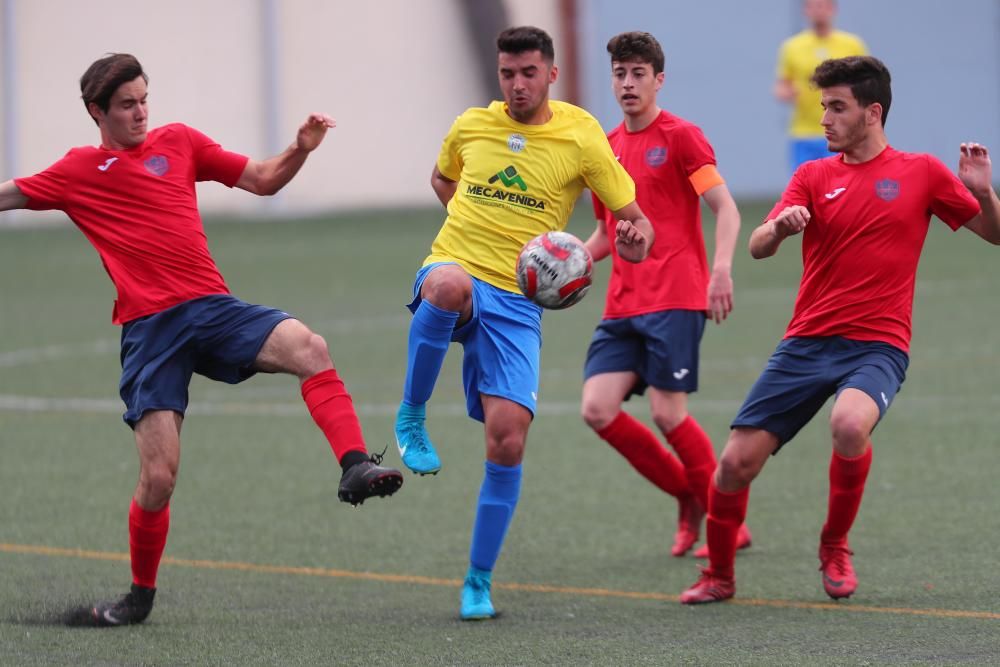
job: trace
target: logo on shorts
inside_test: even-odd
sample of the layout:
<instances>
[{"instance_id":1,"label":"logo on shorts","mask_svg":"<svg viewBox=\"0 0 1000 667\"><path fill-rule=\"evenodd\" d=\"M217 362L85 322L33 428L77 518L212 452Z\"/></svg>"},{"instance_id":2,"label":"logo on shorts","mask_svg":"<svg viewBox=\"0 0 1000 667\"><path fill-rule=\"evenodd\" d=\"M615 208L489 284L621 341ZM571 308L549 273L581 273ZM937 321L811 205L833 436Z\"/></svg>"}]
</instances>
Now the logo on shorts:
<instances>
[{"instance_id":1,"label":"logo on shorts","mask_svg":"<svg viewBox=\"0 0 1000 667\"><path fill-rule=\"evenodd\" d=\"M889 400L885 393L884 392L880 392L882 400L886 408L887 407L889 406Z\"/></svg>"},{"instance_id":2,"label":"logo on shorts","mask_svg":"<svg viewBox=\"0 0 1000 667\"><path fill-rule=\"evenodd\" d=\"M648 166L656 168L662 166L667 160L667 147L657 146L656 147L650 148L645 152L645 160Z\"/></svg>"},{"instance_id":3,"label":"logo on shorts","mask_svg":"<svg viewBox=\"0 0 1000 667\"><path fill-rule=\"evenodd\" d=\"M683 368L679 370L672 373L673 377L678 380L681 380L689 374L689 369Z\"/></svg>"},{"instance_id":4,"label":"logo on shorts","mask_svg":"<svg viewBox=\"0 0 1000 667\"><path fill-rule=\"evenodd\" d=\"M507 142L508 149L513 152L518 153L522 152L526 147L526 138L522 135L516 133L509 136Z\"/></svg>"},{"instance_id":5,"label":"logo on shorts","mask_svg":"<svg viewBox=\"0 0 1000 667\"><path fill-rule=\"evenodd\" d=\"M900 187L899 182L891 179L883 179L875 182L876 195L883 200L888 202L897 198L900 192Z\"/></svg>"},{"instance_id":6,"label":"logo on shorts","mask_svg":"<svg viewBox=\"0 0 1000 667\"><path fill-rule=\"evenodd\" d=\"M169 163L166 157L161 155L156 155L145 160L144 165L147 171L157 176L164 176L169 170Z\"/></svg>"}]
</instances>

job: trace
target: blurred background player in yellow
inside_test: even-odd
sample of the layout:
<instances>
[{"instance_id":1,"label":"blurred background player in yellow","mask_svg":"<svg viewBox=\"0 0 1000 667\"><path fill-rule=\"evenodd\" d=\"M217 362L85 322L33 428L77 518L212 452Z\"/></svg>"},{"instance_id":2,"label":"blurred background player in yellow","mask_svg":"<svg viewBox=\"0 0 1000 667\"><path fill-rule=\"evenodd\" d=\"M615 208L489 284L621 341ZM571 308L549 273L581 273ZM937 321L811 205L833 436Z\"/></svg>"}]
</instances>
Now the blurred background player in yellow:
<instances>
[{"instance_id":1,"label":"blurred background player in yellow","mask_svg":"<svg viewBox=\"0 0 1000 667\"><path fill-rule=\"evenodd\" d=\"M837 10L837 0L803 0L803 13L809 24L808 28L785 40L780 47L774 93L777 99L792 106L788 131L790 168L792 172L805 161L831 156L820 122L823 110L820 104L820 92L810 81L817 66L825 60L867 54L866 44L856 35L834 29L833 23Z\"/></svg>"},{"instance_id":2,"label":"blurred background player in yellow","mask_svg":"<svg viewBox=\"0 0 1000 667\"><path fill-rule=\"evenodd\" d=\"M477 502L468 570L461 596L461 619L469 620L495 617L490 591L492 573L519 497L526 437L536 409L541 341L541 309L519 292L514 268L522 245L540 233L563 229L584 187L596 192L617 217L616 244L619 255L630 261L643 261L653 241L653 229L636 202L634 182L616 160L598 122L587 111L566 103L549 100L549 87L557 78L552 39L545 31L532 26L505 29L497 39L499 84L505 100L492 102L488 108L470 108L458 117L445 138L431 177L432 187L449 214L414 282L403 398L394 429L403 463L416 474L435 474L442 465L425 428L425 410L451 341L460 342L464 348L463 375L469 417L484 423L486 446L485 475Z\"/></svg>"},{"instance_id":3,"label":"blurred background player in yellow","mask_svg":"<svg viewBox=\"0 0 1000 667\"><path fill-rule=\"evenodd\" d=\"M595 332L587 354L581 411L584 421L653 484L679 501L679 518L671 554L683 557L697 541L707 505L709 482L717 464L711 440L687 409L687 394L697 390L699 347L707 316L721 324L733 308L732 260L740 226L740 213L716 166L715 153L699 127L658 107L657 94L664 82L664 54L658 41L647 32L626 32L612 38L606 47L611 59L612 88L625 120L607 136L617 159L636 182L637 200L650 219L659 239L646 261L638 264L624 262L609 242L618 221L596 196L593 201L598 225L586 244L595 260L612 256L612 269L603 317ZM677 453L676 458L647 426L621 409L628 397L648 391L652 420ZM701 223L700 199L704 199L717 219L714 261L710 273ZM750 546L749 531L742 530L740 547Z\"/></svg>"}]
</instances>

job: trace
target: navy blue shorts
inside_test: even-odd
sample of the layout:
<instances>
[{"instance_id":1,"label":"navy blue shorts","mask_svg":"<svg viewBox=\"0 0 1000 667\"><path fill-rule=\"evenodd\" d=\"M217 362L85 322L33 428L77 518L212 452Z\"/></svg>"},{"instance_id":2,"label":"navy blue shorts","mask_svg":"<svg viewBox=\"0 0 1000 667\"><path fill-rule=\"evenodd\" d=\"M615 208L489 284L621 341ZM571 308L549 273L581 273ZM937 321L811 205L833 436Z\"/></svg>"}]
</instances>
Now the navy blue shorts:
<instances>
[{"instance_id":1,"label":"navy blue shorts","mask_svg":"<svg viewBox=\"0 0 1000 667\"><path fill-rule=\"evenodd\" d=\"M881 420L904 381L909 356L901 350L887 343L852 340L840 337L805 338L793 337L782 341L771 356L765 369L751 389L731 426L763 429L776 435L781 445L790 440L809 422L830 396L849 388L861 390L873 399L878 406Z\"/></svg>"},{"instance_id":2,"label":"navy blue shorts","mask_svg":"<svg viewBox=\"0 0 1000 667\"><path fill-rule=\"evenodd\" d=\"M481 422L485 420L481 395L497 396L522 405L534 415L537 409L541 340L541 308L520 294L504 290L471 276L473 288L471 320L454 330L451 340L464 346L463 383L465 391L468 416ZM414 313L421 302L420 292L423 282L432 270L449 262L436 262L423 267L417 272L413 288L413 300L407 307Z\"/></svg>"},{"instance_id":3,"label":"navy blue shorts","mask_svg":"<svg viewBox=\"0 0 1000 667\"><path fill-rule=\"evenodd\" d=\"M599 374L617 372L636 372L639 378L628 395L642 394L648 386L664 390L690 393L697 390L698 378L699 348L707 317L703 311L681 310L666 310L626 318L602 320L596 329L589 348L584 368L584 380Z\"/></svg>"},{"instance_id":4,"label":"navy blue shorts","mask_svg":"<svg viewBox=\"0 0 1000 667\"><path fill-rule=\"evenodd\" d=\"M122 419L133 428L145 412L151 410L171 410L184 415L188 402L188 388L193 372L214 380L236 384L256 374L251 367L264 343L276 325L292 316L281 310L246 303L230 295L213 295L184 302L159 313L139 318L123 324L121 339L121 364L120 395L127 408Z\"/></svg>"}]
</instances>

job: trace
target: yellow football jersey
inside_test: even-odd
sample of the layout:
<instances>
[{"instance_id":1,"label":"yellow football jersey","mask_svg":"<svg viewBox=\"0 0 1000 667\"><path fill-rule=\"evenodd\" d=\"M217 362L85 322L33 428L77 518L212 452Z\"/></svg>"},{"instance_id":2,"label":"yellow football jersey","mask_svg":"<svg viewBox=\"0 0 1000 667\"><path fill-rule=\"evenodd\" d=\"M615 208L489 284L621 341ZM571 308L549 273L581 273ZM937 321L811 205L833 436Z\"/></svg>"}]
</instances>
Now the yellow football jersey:
<instances>
[{"instance_id":1,"label":"yellow football jersey","mask_svg":"<svg viewBox=\"0 0 1000 667\"><path fill-rule=\"evenodd\" d=\"M835 30L825 37L819 37L813 30L805 30L784 41L780 49L777 71L777 78L791 81L797 92L789 127L789 135L800 138L824 136L820 123L823 111L820 103L821 95L818 89L811 84L810 80L817 66L825 60L867 54L866 46L858 36Z\"/></svg>"},{"instance_id":2,"label":"yellow football jersey","mask_svg":"<svg viewBox=\"0 0 1000 667\"><path fill-rule=\"evenodd\" d=\"M604 132L595 118L584 110L564 102L550 101L553 117L543 125L523 125L506 114L505 102L493 101L488 108L470 108L456 119L443 143L437 163L438 170L447 178L457 181L457 190L447 207L447 217L423 265L435 262L456 262L475 277L504 290L519 292L514 269L520 249L528 240L545 232L563 230L584 187L590 188L612 210L620 209L635 200L635 185L612 152Z\"/></svg>"}]
</instances>

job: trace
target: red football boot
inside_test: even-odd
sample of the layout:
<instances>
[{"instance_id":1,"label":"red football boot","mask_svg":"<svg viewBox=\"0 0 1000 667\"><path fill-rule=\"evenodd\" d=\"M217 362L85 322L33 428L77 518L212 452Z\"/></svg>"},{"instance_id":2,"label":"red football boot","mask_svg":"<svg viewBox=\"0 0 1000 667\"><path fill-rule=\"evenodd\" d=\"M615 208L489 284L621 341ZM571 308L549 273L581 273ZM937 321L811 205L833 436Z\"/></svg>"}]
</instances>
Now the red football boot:
<instances>
[{"instance_id":1,"label":"red football boot","mask_svg":"<svg viewBox=\"0 0 1000 667\"><path fill-rule=\"evenodd\" d=\"M737 551L748 548L752 545L752 536L748 527L744 523L738 530L736 546ZM694 553L694 558L705 559L709 558L709 551L707 543L697 549Z\"/></svg>"},{"instance_id":2,"label":"red football boot","mask_svg":"<svg viewBox=\"0 0 1000 667\"><path fill-rule=\"evenodd\" d=\"M820 564L825 592L833 599L837 599L850 597L855 591L857 587L857 578L850 558L853 553L846 543L836 546L821 545L819 551Z\"/></svg>"},{"instance_id":3,"label":"red football boot","mask_svg":"<svg viewBox=\"0 0 1000 667\"><path fill-rule=\"evenodd\" d=\"M731 577L720 577L712 573L710 568L702 568L700 577L697 582L681 594L679 599L682 604L701 604L722 601L734 597L735 591L735 579Z\"/></svg>"},{"instance_id":4,"label":"red football boot","mask_svg":"<svg viewBox=\"0 0 1000 667\"><path fill-rule=\"evenodd\" d=\"M694 545L699 539L701 524L705 516L705 512L700 503L693 494L679 500L679 513L677 530L674 536L674 542L671 549L671 555L675 557L684 556Z\"/></svg>"}]
</instances>

